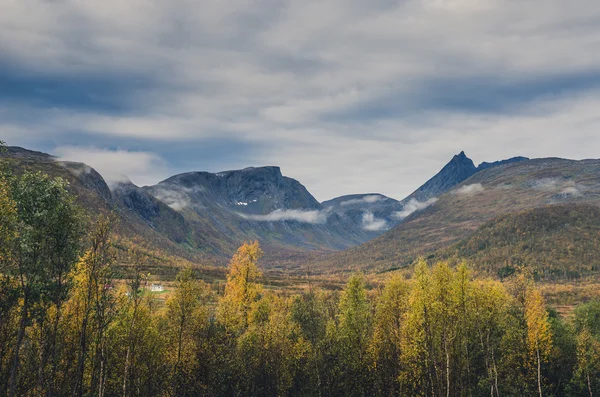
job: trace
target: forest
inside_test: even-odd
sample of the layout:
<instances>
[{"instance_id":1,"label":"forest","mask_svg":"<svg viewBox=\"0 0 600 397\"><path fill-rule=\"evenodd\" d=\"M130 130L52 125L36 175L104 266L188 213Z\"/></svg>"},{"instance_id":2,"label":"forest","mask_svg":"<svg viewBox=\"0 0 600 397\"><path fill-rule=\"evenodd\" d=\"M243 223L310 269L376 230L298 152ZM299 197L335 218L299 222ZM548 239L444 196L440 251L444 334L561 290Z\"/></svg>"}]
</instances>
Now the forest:
<instances>
[{"instance_id":1,"label":"forest","mask_svg":"<svg viewBox=\"0 0 600 397\"><path fill-rule=\"evenodd\" d=\"M147 290L149 254L130 246L124 259L113 243L114 217L103 215L88 220L68 191L66 181L39 173L25 173L17 177L3 172L0 183L0 395L5 396L467 396L587 396L600 395L600 301L583 302L566 319L545 304L544 298L530 271L523 269L502 280L475 278L465 263L454 267L444 262L431 265L420 259L410 277L391 274L384 283L373 285L360 272L349 277L343 291L320 290L309 285L303 294L274 292L264 288L259 263L262 252L257 242L243 244L231 260L223 289L202 281L193 267L182 267L178 273L173 291L164 303L157 301ZM127 275L116 279L115 266L125 260Z\"/></svg>"}]
</instances>

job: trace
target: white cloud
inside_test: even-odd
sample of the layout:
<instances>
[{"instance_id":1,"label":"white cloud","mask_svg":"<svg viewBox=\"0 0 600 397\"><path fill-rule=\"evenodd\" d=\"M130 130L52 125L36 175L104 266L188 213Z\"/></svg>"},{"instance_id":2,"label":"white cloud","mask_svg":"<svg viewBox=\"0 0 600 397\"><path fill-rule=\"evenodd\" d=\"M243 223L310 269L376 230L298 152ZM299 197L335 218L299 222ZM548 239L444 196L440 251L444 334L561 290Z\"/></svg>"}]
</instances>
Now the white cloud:
<instances>
[{"instance_id":1,"label":"white cloud","mask_svg":"<svg viewBox=\"0 0 600 397\"><path fill-rule=\"evenodd\" d=\"M345 206L357 204L372 204L378 202L387 200L387 198L380 195L368 195L361 198L351 199L344 201L340 203L341 206Z\"/></svg>"},{"instance_id":2,"label":"white cloud","mask_svg":"<svg viewBox=\"0 0 600 397\"><path fill-rule=\"evenodd\" d=\"M58 163L67 169L72 173L78 177L89 174L92 172L92 168L85 164L84 165L83 163L81 167L76 167L72 164L67 161L68 162L62 161Z\"/></svg>"},{"instance_id":3,"label":"white cloud","mask_svg":"<svg viewBox=\"0 0 600 397\"><path fill-rule=\"evenodd\" d=\"M380 231L388 228L387 220L383 219L376 218L372 212L364 212L362 220L362 226L364 230L373 231Z\"/></svg>"},{"instance_id":4,"label":"white cloud","mask_svg":"<svg viewBox=\"0 0 600 397\"><path fill-rule=\"evenodd\" d=\"M568 195L574 197L580 197L584 194L581 191L581 190L574 186L570 186L561 190L560 194Z\"/></svg>"},{"instance_id":5,"label":"white cloud","mask_svg":"<svg viewBox=\"0 0 600 397\"><path fill-rule=\"evenodd\" d=\"M170 207L176 211L180 211L187 207L189 207L191 203L189 198L184 192L177 190L165 189L158 186L151 190L151 192L154 196L156 198L166 204Z\"/></svg>"},{"instance_id":6,"label":"white cloud","mask_svg":"<svg viewBox=\"0 0 600 397\"><path fill-rule=\"evenodd\" d=\"M466 185L465 185L452 191L453 194L462 195L472 195L481 193L485 190L483 186L479 183L474 184Z\"/></svg>"},{"instance_id":7,"label":"white cloud","mask_svg":"<svg viewBox=\"0 0 600 397\"><path fill-rule=\"evenodd\" d=\"M54 149L54 153L60 160L81 162L90 166L100 173L109 184L131 181L136 184L141 186L158 182L160 176L165 174L165 163L160 157L152 153L144 152L137 152L122 150L110 150L91 147L61 146Z\"/></svg>"},{"instance_id":8,"label":"white cloud","mask_svg":"<svg viewBox=\"0 0 600 397\"><path fill-rule=\"evenodd\" d=\"M288 221L295 221L303 223L316 224L324 224L327 220L327 214L325 211L313 210L283 210L279 209L265 215L251 215L238 213L240 216L246 219L257 221L271 222Z\"/></svg>"},{"instance_id":9,"label":"white cloud","mask_svg":"<svg viewBox=\"0 0 600 397\"><path fill-rule=\"evenodd\" d=\"M394 216L399 219L403 219L407 217L413 213L424 209L434 204L439 199L435 198L431 198L423 202L417 200L413 198L409 202L405 204L403 210L395 212Z\"/></svg>"}]
</instances>

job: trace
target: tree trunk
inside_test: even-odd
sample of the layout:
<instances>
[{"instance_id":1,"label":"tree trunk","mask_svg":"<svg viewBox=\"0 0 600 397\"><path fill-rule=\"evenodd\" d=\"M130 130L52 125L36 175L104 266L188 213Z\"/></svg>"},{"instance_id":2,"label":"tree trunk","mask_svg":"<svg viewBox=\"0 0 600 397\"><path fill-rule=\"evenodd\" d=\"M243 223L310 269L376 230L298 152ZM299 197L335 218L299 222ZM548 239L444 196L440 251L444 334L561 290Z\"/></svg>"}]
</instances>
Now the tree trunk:
<instances>
[{"instance_id":1,"label":"tree trunk","mask_svg":"<svg viewBox=\"0 0 600 397\"><path fill-rule=\"evenodd\" d=\"M86 311L84 319L82 323L82 327L80 337L80 353L78 363L78 373L77 386L73 394L82 397L83 393L83 382L85 367L85 361L87 353L87 330L88 316Z\"/></svg>"},{"instance_id":2,"label":"tree trunk","mask_svg":"<svg viewBox=\"0 0 600 397\"><path fill-rule=\"evenodd\" d=\"M57 308L55 317L53 323L52 335L52 339L50 345L50 349L52 357L52 364L51 368L48 395L52 396L56 395L56 375L58 364L58 350L56 347L56 342L58 334L58 326L61 315L61 307L63 306L57 303Z\"/></svg>"},{"instance_id":3,"label":"tree trunk","mask_svg":"<svg viewBox=\"0 0 600 397\"><path fill-rule=\"evenodd\" d=\"M589 372L586 371L586 375L587 383L588 390L590 397L593 397L592 392L591 383L590 379Z\"/></svg>"},{"instance_id":4,"label":"tree trunk","mask_svg":"<svg viewBox=\"0 0 600 397\"><path fill-rule=\"evenodd\" d=\"M450 397L450 358L447 347L447 342L444 343L445 348L446 362L446 397Z\"/></svg>"},{"instance_id":5,"label":"tree trunk","mask_svg":"<svg viewBox=\"0 0 600 397\"><path fill-rule=\"evenodd\" d=\"M130 353L130 348L128 345L126 356L124 372L124 376L122 389L123 393L123 397L127 397L127 381L129 369Z\"/></svg>"},{"instance_id":6,"label":"tree trunk","mask_svg":"<svg viewBox=\"0 0 600 397\"><path fill-rule=\"evenodd\" d=\"M498 373L496 364L495 359L494 351L493 346L491 349L492 363L494 375L494 383L497 397L500 397L498 383Z\"/></svg>"},{"instance_id":7,"label":"tree trunk","mask_svg":"<svg viewBox=\"0 0 600 397\"><path fill-rule=\"evenodd\" d=\"M542 397L543 397L542 391L541 380L541 364L540 351L538 347L536 351L537 355L537 375L539 396Z\"/></svg>"},{"instance_id":8,"label":"tree trunk","mask_svg":"<svg viewBox=\"0 0 600 397\"><path fill-rule=\"evenodd\" d=\"M26 292L21 313L21 318L18 331L13 360L9 384L9 397L15 397L16 391L20 358L19 356L20 350L24 336L26 325L28 318L28 308L29 304L28 295Z\"/></svg>"},{"instance_id":9,"label":"tree trunk","mask_svg":"<svg viewBox=\"0 0 600 397\"><path fill-rule=\"evenodd\" d=\"M130 361L132 347L133 331L134 331L137 313L137 307L138 303L134 301L134 308L132 316L132 320L130 326L128 334L128 343L125 363L123 385L123 397L127 397L127 379L129 375Z\"/></svg>"}]
</instances>

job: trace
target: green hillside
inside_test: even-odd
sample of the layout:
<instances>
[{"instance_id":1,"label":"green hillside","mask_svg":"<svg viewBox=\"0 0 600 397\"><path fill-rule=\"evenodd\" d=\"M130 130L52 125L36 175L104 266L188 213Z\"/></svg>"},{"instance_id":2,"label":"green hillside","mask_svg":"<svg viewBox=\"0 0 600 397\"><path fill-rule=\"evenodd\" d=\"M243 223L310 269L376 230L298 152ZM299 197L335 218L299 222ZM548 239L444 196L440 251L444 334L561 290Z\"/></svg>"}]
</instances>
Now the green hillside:
<instances>
[{"instance_id":1,"label":"green hillside","mask_svg":"<svg viewBox=\"0 0 600 397\"><path fill-rule=\"evenodd\" d=\"M530 267L543 279L572 279L597 273L600 269L600 208L592 205L580 204L560 204L542 207L502 216L484 224L470 237L436 255L437 259L465 260L476 269L489 274L504 277L512 273L520 266Z\"/></svg>"}]
</instances>

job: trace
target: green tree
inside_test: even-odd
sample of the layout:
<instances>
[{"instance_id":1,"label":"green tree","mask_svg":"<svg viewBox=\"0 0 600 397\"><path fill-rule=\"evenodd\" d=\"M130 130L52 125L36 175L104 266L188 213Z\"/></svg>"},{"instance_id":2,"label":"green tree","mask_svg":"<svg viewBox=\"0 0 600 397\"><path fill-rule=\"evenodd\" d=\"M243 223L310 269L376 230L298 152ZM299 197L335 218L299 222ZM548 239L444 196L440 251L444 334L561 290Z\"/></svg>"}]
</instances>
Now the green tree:
<instances>
[{"instance_id":1,"label":"green tree","mask_svg":"<svg viewBox=\"0 0 600 397\"><path fill-rule=\"evenodd\" d=\"M339 358L339 382L349 395L362 396L370 394L371 374L370 358L368 352L369 343L372 333L372 309L366 293L364 277L357 273L350 278L344 291L341 296L339 304L338 325L335 331L336 335Z\"/></svg>"},{"instance_id":2,"label":"green tree","mask_svg":"<svg viewBox=\"0 0 600 397\"><path fill-rule=\"evenodd\" d=\"M483 389L487 388L490 392L491 397L500 396L499 372L499 360L502 356L502 341L504 336L510 301L510 297L504 287L504 286L494 281L487 280L477 281L477 286L474 290L474 314L473 323L475 327L475 334L474 338L479 346L479 351L482 357L485 382L479 382L479 387Z\"/></svg>"},{"instance_id":3,"label":"green tree","mask_svg":"<svg viewBox=\"0 0 600 397\"><path fill-rule=\"evenodd\" d=\"M593 336L588 327L584 327L577 337L577 362L574 377L572 382L577 392L585 393L592 397L600 391L600 341Z\"/></svg>"},{"instance_id":4,"label":"green tree","mask_svg":"<svg viewBox=\"0 0 600 397\"><path fill-rule=\"evenodd\" d=\"M146 321L150 322L148 308L144 301L144 296L142 287L147 279L148 275L145 271L148 259L147 255L138 248L132 248L129 253L131 263L130 270L130 277L127 283L128 290L127 293L128 298L124 313L125 322L127 324L127 335L125 339L126 352L123 370L122 397L126 397L133 394L133 384L136 378L136 365L138 361L136 355L139 350L139 345L143 337L144 325L138 323L141 321Z\"/></svg>"},{"instance_id":5,"label":"green tree","mask_svg":"<svg viewBox=\"0 0 600 397\"><path fill-rule=\"evenodd\" d=\"M381 296L377 302L374 321L374 331L372 340L370 344L370 351L373 357L373 367L376 387L378 395L387 396L400 395L401 391L399 381L402 367L401 358L401 348L404 317L408 309L408 298L410 291L410 287L407 281L402 277L397 275L388 280Z\"/></svg>"},{"instance_id":6,"label":"green tree","mask_svg":"<svg viewBox=\"0 0 600 397\"><path fill-rule=\"evenodd\" d=\"M301 362L296 378L295 390L300 394L305 395L321 395L323 371L324 371L322 345L326 337L327 323L328 319L324 302L325 298L324 294L312 290L307 293L296 296L293 300L290 310L291 320L298 326L301 337L309 343L305 362Z\"/></svg>"},{"instance_id":7,"label":"green tree","mask_svg":"<svg viewBox=\"0 0 600 397\"><path fill-rule=\"evenodd\" d=\"M269 295L263 298L253 306L250 315L248 328L240 337L238 341L238 348L241 367L240 386L243 395L280 396L288 394L293 384L297 369L297 363L306 357L309 348L308 342L301 338L298 326L291 319L289 313L289 299Z\"/></svg>"},{"instance_id":8,"label":"green tree","mask_svg":"<svg viewBox=\"0 0 600 397\"><path fill-rule=\"evenodd\" d=\"M42 310L37 313L37 318L43 318L44 310L50 302L57 307L56 324L60 315L60 307L67 291L66 276L77 259L81 230L81 219L73 198L67 191L67 184L61 179L51 179L42 173L25 173L21 178L15 179L11 191L16 206L19 232L15 245L13 265L9 267L8 273L17 280L22 303L9 384L9 397L16 396L19 373L20 353L27 325L31 322L31 310L34 305L39 305ZM56 328L53 326L53 333L45 340L50 340L52 346Z\"/></svg>"},{"instance_id":9,"label":"green tree","mask_svg":"<svg viewBox=\"0 0 600 397\"><path fill-rule=\"evenodd\" d=\"M192 395L196 391L193 385L194 371L197 366L195 351L197 350L198 330L206 326L208 319L208 310L206 306L209 294L208 287L204 282L197 280L191 267L186 267L179 272L176 278L175 291L169 298L167 302L167 316L169 340L172 341L169 348L169 358L172 365L172 375L173 382L172 389L173 395L180 396Z\"/></svg>"},{"instance_id":10,"label":"green tree","mask_svg":"<svg viewBox=\"0 0 600 397\"><path fill-rule=\"evenodd\" d=\"M113 222L108 216L100 216L95 225L90 240L90 246L72 271L73 288L68 303L72 318L77 321L76 328L79 335L78 348L77 370L75 378L75 395L82 396L92 391L99 396L104 396L104 386L106 382L107 359L106 354L106 330L114 315L115 298L111 292L111 268L115 260L115 254L110 237ZM90 384L86 385L84 381L89 350L92 343L95 347L95 355L92 361L92 373L90 377Z\"/></svg>"}]
</instances>

